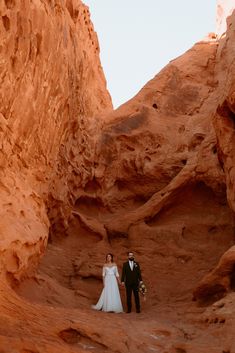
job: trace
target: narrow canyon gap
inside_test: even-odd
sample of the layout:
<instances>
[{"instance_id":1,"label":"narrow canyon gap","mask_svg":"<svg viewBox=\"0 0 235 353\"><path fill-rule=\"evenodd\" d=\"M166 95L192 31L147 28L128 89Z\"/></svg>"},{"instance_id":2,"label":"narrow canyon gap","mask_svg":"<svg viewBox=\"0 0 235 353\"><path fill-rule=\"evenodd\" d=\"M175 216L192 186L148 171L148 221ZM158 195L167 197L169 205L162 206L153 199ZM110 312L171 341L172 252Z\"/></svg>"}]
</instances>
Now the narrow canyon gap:
<instances>
[{"instance_id":1,"label":"narrow canyon gap","mask_svg":"<svg viewBox=\"0 0 235 353\"><path fill-rule=\"evenodd\" d=\"M235 351L234 333L235 323L235 254L234 239L235 183L234 139L235 123L235 63L235 23L234 2L218 1L217 34L212 33L170 63L140 90L139 94L116 110L113 109L99 57L99 42L90 19L89 9L79 0L3 0L0 5L0 144L0 195L1 211L0 234L0 323L0 350L4 353L75 353L94 352L145 353L149 352L170 353L231 353ZM106 252L113 252L120 271L129 249L135 251L148 291L147 302L141 302L142 311L140 315L111 314L92 311L90 307L97 300L102 287L101 270ZM122 299L125 304L125 292L121 290Z\"/></svg>"}]
</instances>

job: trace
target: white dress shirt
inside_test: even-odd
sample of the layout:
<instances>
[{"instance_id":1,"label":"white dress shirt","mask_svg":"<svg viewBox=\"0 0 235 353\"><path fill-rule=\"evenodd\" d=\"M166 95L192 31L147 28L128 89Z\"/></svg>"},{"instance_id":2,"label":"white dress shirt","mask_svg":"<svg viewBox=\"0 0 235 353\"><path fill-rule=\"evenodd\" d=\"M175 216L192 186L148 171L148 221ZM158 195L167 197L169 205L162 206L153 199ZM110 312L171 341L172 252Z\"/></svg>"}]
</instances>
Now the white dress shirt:
<instances>
[{"instance_id":1,"label":"white dress shirt","mask_svg":"<svg viewBox=\"0 0 235 353\"><path fill-rule=\"evenodd\" d=\"M133 272L134 262L134 261L129 261L130 268Z\"/></svg>"}]
</instances>

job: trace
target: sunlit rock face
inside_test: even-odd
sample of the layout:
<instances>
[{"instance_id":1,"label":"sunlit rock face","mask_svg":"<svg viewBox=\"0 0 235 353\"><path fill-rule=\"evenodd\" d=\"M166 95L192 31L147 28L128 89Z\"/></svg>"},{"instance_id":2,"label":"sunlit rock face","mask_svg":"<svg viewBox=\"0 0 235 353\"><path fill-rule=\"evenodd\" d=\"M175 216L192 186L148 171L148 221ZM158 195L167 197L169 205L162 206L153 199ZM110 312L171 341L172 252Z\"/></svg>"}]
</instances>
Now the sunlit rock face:
<instances>
[{"instance_id":1,"label":"sunlit rock face","mask_svg":"<svg viewBox=\"0 0 235 353\"><path fill-rule=\"evenodd\" d=\"M227 17L231 15L235 8L235 1L233 0L217 0L217 8L216 27L216 33L220 36L226 33L227 25L226 21Z\"/></svg>"},{"instance_id":2,"label":"sunlit rock face","mask_svg":"<svg viewBox=\"0 0 235 353\"><path fill-rule=\"evenodd\" d=\"M183 340L184 344L178 346L173 343L168 352L203 352L204 348L209 352L213 352L218 344L222 352L234 347L232 334L226 336L227 325L221 318L220 333L220 342L215 343L214 338L213 320L200 316L198 303L212 303L233 289L233 264L229 263L229 274L215 279L223 283L223 290L213 282L219 259L223 259L223 255L234 243L234 158L233 153L234 109L233 105L234 49L234 27L235 19L233 15L228 21L229 26L225 37L201 41L183 55L172 61L157 75L132 99L113 112L101 115L102 129L97 139L95 154L96 163L93 180L87 184L75 205L76 222L71 223L71 234L76 234L81 226L89 230L90 236L86 233L89 244L84 246L75 260L74 289L79 290L86 288L88 303L98 297L99 291L94 292L105 252L114 251L120 266L128 249L134 249L143 269L143 274L150 289L149 300L144 306L148 320L159 316L161 312L172 319L175 312L185 315L181 322L186 333L190 331L189 326L197 321L199 331L194 327L193 331L196 337L205 324L208 328L207 337L203 336L202 341L196 338L188 341L186 335ZM201 290L204 277L212 270L208 287L214 287L210 292ZM163 353L165 347L163 341L161 347L155 346ZM96 234L96 242L91 250L91 244ZM189 310L194 310L195 315L189 316ZM93 266L88 265L90 258L93 262ZM166 314L167 305L172 306ZM43 266L50 261L48 257ZM232 327L234 322L231 317Z\"/></svg>"},{"instance_id":3,"label":"sunlit rock face","mask_svg":"<svg viewBox=\"0 0 235 353\"><path fill-rule=\"evenodd\" d=\"M0 5L0 77L1 81L0 92L0 127L1 147L0 152L1 174L0 196L1 208L1 243L0 248L2 273L14 274L18 278L27 269L29 258L33 264L46 246L49 228L53 230L54 218L59 226L59 215L62 215L61 230L66 226L66 208L72 203L78 187L91 177L93 165L93 139L99 122L94 120L94 115L112 106L111 100L106 88L106 84L99 58L99 44L89 16L88 8L79 1L39 1L3 0Z\"/></svg>"},{"instance_id":4,"label":"sunlit rock face","mask_svg":"<svg viewBox=\"0 0 235 353\"><path fill-rule=\"evenodd\" d=\"M1 3L0 98L1 171L0 190L1 215L0 228L1 277L0 286L0 347L3 352L39 353L74 352L167 353L209 353L234 351L234 247L234 131L234 49L235 15L229 18L226 36L201 41L183 55L173 60L132 99L113 112L100 63L98 42L89 18L88 9L79 1L6 0ZM108 314L91 311L90 306L96 302L102 289L101 269L107 252L113 252L120 272L128 250L133 251L142 269L142 274L148 290L146 302L141 298L141 314ZM121 296L125 308L125 291L121 288Z\"/></svg>"},{"instance_id":5,"label":"sunlit rock face","mask_svg":"<svg viewBox=\"0 0 235 353\"><path fill-rule=\"evenodd\" d=\"M182 56L174 60L167 66L154 78L131 100L105 118L101 135L97 143L96 158L99 162L95 172L95 181L100 187L95 190L106 206L106 212L115 213L115 217L105 219L105 227L110 234L128 234L131 226L137 222L151 222L158 213L176 203L178 198L184 194L184 189L191 185L202 184L216 194L225 194L225 175L219 163L217 153L217 139L213 125L213 119L216 109L214 101L218 86L215 75L216 59L218 43L213 40L209 42L200 42ZM183 229L186 225L184 220L179 221Z\"/></svg>"}]
</instances>

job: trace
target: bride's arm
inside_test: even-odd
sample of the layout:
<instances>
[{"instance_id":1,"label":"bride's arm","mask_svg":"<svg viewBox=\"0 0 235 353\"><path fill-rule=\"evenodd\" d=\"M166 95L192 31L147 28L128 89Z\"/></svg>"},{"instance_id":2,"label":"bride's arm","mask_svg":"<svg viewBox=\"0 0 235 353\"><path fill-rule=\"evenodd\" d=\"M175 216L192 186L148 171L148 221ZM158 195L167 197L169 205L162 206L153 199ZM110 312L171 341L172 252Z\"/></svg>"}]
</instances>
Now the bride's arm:
<instances>
[{"instance_id":1,"label":"bride's arm","mask_svg":"<svg viewBox=\"0 0 235 353\"><path fill-rule=\"evenodd\" d=\"M102 274L103 282L103 286L105 286L105 266L103 266Z\"/></svg>"},{"instance_id":2,"label":"bride's arm","mask_svg":"<svg viewBox=\"0 0 235 353\"><path fill-rule=\"evenodd\" d=\"M120 278L117 266L115 268L115 272L117 273L115 273L118 283L121 284Z\"/></svg>"}]
</instances>

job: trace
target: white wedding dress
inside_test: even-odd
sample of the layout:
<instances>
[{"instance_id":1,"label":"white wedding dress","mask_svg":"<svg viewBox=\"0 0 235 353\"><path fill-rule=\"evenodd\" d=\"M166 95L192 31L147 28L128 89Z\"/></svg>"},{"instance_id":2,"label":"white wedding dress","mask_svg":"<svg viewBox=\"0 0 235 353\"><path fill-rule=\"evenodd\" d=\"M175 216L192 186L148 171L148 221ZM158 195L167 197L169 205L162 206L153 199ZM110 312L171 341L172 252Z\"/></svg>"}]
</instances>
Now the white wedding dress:
<instances>
[{"instance_id":1,"label":"white wedding dress","mask_svg":"<svg viewBox=\"0 0 235 353\"><path fill-rule=\"evenodd\" d=\"M104 287L102 291L101 295L96 305L92 305L92 308L96 310L101 310L107 312L113 312L118 313L123 312L123 309L120 296L118 285L116 277L120 277L119 276L118 270L116 265L112 265L114 266L105 266L104 265L102 274L104 278Z\"/></svg>"}]
</instances>

